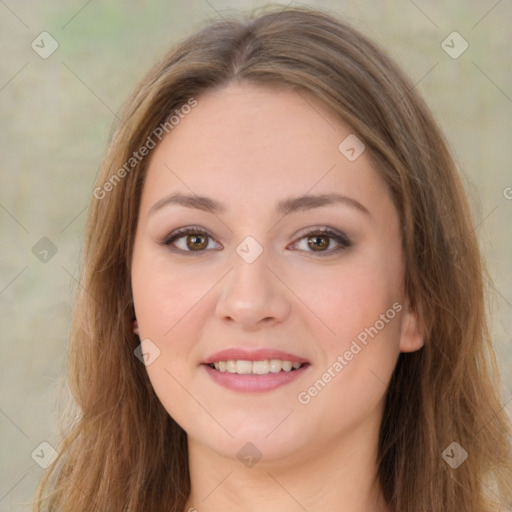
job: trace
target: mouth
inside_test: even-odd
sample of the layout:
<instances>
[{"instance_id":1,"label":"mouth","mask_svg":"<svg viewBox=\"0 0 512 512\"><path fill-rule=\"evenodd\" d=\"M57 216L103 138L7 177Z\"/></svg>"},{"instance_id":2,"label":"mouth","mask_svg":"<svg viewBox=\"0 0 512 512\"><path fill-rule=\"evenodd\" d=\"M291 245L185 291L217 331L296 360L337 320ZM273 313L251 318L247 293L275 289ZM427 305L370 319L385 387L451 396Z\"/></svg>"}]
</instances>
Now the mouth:
<instances>
[{"instance_id":1,"label":"mouth","mask_svg":"<svg viewBox=\"0 0 512 512\"><path fill-rule=\"evenodd\" d=\"M283 372L293 372L309 364L309 363L294 362L286 360L274 359L267 359L265 360L257 360L253 361L247 360L228 360L209 363L208 366L212 369L222 373L229 373L241 375L265 375Z\"/></svg>"},{"instance_id":2,"label":"mouth","mask_svg":"<svg viewBox=\"0 0 512 512\"><path fill-rule=\"evenodd\" d=\"M291 383L306 373L311 365L309 361L294 354L268 348L264 348L249 350L245 348L231 348L213 354L201 363L207 374L214 382L233 391L245 393L266 392Z\"/></svg>"}]
</instances>

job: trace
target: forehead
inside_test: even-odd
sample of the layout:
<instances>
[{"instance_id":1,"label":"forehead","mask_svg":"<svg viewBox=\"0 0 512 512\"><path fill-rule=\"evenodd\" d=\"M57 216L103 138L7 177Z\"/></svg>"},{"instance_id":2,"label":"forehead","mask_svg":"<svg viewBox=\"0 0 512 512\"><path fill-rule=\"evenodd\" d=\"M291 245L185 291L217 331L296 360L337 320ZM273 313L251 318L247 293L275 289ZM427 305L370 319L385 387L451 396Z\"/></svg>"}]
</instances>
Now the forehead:
<instances>
[{"instance_id":1,"label":"forehead","mask_svg":"<svg viewBox=\"0 0 512 512\"><path fill-rule=\"evenodd\" d=\"M147 174L143 197L143 206L150 207L149 202L175 190L202 195L211 195L226 203L238 202L247 205L266 204L286 196L306 194L310 191L317 193L338 192L369 200L384 192L385 186L373 168L370 159L364 152L352 162L339 149L340 143L353 134L349 126L343 123L321 103L306 93L286 88L275 88L233 83L222 89L209 91L196 98L197 106L184 116L153 152Z\"/></svg>"}]
</instances>

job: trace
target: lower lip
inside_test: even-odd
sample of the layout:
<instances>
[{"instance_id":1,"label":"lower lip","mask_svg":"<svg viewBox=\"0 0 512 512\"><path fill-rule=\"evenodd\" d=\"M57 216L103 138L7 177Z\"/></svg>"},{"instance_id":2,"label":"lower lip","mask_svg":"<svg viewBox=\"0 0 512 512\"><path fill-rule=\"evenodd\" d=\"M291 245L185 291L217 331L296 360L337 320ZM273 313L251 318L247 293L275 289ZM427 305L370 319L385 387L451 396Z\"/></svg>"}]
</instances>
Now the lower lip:
<instances>
[{"instance_id":1,"label":"lower lip","mask_svg":"<svg viewBox=\"0 0 512 512\"><path fill-rule=\"evenodd\" d=\"M289 383L301 377L304 373L309 368L310 364L306 364L297 370L286 372L282 371L274 373L270 373L265 375L252 375L223 372L216 370L207 365L203 366L212 379L217 383L232 390L244 392L262 392L272 390Z\"/></svg>"}]
</instances>

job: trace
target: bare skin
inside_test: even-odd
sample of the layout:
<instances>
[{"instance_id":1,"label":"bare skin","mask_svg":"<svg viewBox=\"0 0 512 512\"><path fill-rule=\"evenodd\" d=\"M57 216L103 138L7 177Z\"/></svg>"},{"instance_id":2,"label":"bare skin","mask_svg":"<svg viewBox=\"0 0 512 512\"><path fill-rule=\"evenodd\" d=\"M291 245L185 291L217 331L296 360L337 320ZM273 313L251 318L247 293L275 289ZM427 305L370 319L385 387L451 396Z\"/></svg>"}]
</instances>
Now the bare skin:
<instances>
[{"instance_id":1,"label":"bare skin","mask_svg":"<svg viewBox=\"0 0 512 512\"><path fill-rule=\"evenodd\" d=\"M337 147L352 131L313 99L289 90L234 84L200 96L196 106L152 152L143 192L132 263L132 286L140 339L150 339L161 354L146 368L153 386L164 407L188 434L191 492L185 511L243 510L248 512L301 511L391 512L380 495L376 461L378 436L386 390L400 352L417 351L423 344L416 318L403 291L403 262L398 215L386 187L365 152L352 162ZM243 391L227 388L214 380L203 362L217 351L232 348L271 348L296 355L308 363L295 380L268 391ZM225 207L215 213L171 203L149 212L157 202L174 193L209 197ZM328 204L321 198L319 205L282 213L275 208L281 200L334 193L350 199ZM236 249L250 236L250 245L242 245L248 255L263 250L250 264ZM170 233L187 226L197 230L192 235L181 234L166 246ZM343 236L338 239L317 232L325 227ZM360 342L371 326L378 333Z\"/></svg>"}]
</instances>

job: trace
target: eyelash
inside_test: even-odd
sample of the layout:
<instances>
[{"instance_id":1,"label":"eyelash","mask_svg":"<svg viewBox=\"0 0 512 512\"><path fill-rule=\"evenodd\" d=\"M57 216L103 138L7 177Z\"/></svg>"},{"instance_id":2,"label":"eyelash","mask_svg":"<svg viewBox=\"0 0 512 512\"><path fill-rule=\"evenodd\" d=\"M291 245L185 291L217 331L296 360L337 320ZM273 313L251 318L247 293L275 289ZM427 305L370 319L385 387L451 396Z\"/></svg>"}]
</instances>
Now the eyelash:
<instances>
[{"instance_id":1,"label":"eyelash","mask_svg":"<svg viewBox=\"0 0 512 512\"><path fill-rule=\"evenodd\" d=\"M323 227L321 228L314 228L302 233L294 244L295 245L303 239L318 236L326 236L338 243L339 247L322 251L315 251L311 250L306 252L315 253L321 257L336 254L349 248L352 244L348 237L343 233L336 232L329 228ZM162 245L168 246L171 251L187 255L198 255L209 249L203 249L195 251L169 247L176 241L189 235L199 234L205 236L209 239L214 240L205 229L198 226L191 226L178 229L170 234L163 240Z\"/></svg>"}]
</instances>

